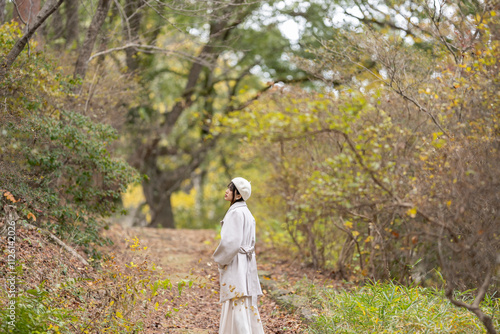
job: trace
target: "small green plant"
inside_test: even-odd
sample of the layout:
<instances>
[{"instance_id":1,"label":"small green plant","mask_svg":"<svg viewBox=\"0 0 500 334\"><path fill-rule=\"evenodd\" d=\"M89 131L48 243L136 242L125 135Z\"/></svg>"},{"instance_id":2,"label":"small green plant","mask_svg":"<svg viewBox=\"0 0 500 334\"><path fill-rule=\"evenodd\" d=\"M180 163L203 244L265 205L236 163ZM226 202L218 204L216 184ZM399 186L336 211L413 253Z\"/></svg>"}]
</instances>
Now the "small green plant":
<instances>
[{"instance_id":1,"label":"small green plant","mask_svg":"<svg viewBox=\"0 0 500 334\"><path fill-rule=\"evenodd\" d=\"M0 331L3 333L16 333L20 334L29 333L71 333L71 328L69 324L77 319L71 312L63 307L54 307L52 303L52 299L45 286L45 282L42 282L39 286L20 293L12 300L15 310L15 317L11 318L10 308L6 307L0 308Z\"/></svg>"}]
</instances>

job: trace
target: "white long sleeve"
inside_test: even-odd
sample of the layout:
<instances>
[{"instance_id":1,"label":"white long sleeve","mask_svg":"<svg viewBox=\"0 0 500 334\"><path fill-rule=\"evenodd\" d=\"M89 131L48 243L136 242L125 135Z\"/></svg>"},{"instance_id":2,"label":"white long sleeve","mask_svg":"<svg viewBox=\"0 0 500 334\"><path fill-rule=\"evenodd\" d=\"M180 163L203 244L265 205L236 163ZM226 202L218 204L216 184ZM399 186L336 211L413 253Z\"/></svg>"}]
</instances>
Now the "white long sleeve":
<instances>
[{"instance_id":1,"label":"white long sleeve","mask_svg":"<svg viewBox=\"0 0 500 334\"><path fill-rule=\"evenodd\" d=\"M232 262L234 258L237 254L242 243L243 235L244 214L240 211L230 210L224 218L224 220L221 232L221 240L219 245L214 254L214 261L221 265L226 265Z\"/></svg>"}]
</instances>

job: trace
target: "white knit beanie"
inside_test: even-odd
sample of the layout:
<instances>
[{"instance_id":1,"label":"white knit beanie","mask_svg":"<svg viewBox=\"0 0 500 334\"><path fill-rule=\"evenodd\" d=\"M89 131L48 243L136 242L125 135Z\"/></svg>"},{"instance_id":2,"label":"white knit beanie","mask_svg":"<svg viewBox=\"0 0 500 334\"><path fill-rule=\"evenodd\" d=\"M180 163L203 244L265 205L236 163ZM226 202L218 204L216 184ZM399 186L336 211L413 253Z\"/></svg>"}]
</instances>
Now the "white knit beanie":
<instances>
[{"instance_id":1,"label":"white knit beanie","mask_svg":"<svg viewBox=\"0 0 500 334\"><path fill-rule=\"evenodd\" d=\"M251 187L250 182L245 179L241 177L237 177L232 180L232 181L238 191L242 197L245 202L251 195Z\"/></svg>"}]
</instances>

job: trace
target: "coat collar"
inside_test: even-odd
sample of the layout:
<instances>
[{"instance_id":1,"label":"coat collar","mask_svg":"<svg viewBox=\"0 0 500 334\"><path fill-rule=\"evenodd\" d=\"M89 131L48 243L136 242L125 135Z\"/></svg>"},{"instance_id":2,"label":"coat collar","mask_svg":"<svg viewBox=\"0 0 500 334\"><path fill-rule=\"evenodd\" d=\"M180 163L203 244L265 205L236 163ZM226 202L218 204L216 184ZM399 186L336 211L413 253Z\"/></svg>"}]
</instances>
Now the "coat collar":
<instances>
[{"instance_id":1,"label":"coat collar","mask_svg":"<svg viewBox=\"0 0 500 334\"><path fill-rule=\"evenodd\" d=\"M228 211L230 211L237 208L242 207L247 207L247 206L246 202L242 201L244 202L237 202L232 205L229 209Z\"/></svg>"},{"instance_id":2,"label":"coat collar","mask_svg":"<svg viewBox=\"0 0 500 334\"><path fill-rule=\"evenodd\" d=\"M246 202L242 201L244 202L237 202L232 205L226 212L224 216L224 218L226 217L228 213L238 208L244 207L248 207L247 206ZM224 223L224 219L220 221L221 225L221 227Z\"/></svg>"}]
</instances>

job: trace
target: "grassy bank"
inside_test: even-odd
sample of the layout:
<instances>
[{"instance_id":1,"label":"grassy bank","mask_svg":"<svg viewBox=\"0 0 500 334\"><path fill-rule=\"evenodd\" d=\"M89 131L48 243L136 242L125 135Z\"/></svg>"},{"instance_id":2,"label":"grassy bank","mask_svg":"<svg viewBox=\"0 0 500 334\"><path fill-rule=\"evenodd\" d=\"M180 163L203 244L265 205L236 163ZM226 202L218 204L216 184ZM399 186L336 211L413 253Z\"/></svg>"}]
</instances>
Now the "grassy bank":
<instances>
[{"instance_id":1,"label":"grassy bank","mask_svg":"<svg viewBox=\"0 0 500 334\"><path fill-rule=\"evenodd\" d=\"M455 307L444 297L443 291L428 288L399 286L391 283L375 283L361 287L357 287L349 291L334 291L330 289L315 289L314 295L310 294L314 305L322 310L316 321L309 329L309 333L354 333L358 334L367 333L465 333L469 334L486 332L480 321L469 311ZM481 307L486 313L494 318L495 328L500 329L500 302L487 296ZM458 297L463 300L470 298L468 293Z\"/></svg>"}]
</instances>

